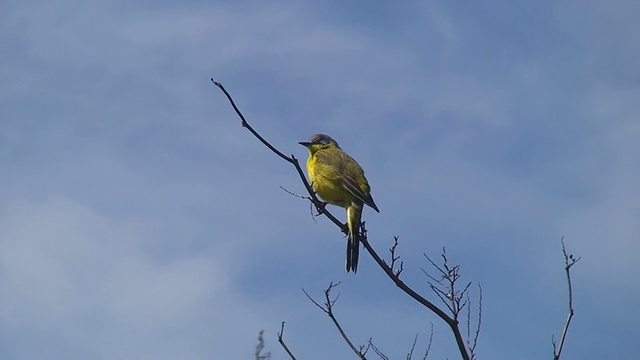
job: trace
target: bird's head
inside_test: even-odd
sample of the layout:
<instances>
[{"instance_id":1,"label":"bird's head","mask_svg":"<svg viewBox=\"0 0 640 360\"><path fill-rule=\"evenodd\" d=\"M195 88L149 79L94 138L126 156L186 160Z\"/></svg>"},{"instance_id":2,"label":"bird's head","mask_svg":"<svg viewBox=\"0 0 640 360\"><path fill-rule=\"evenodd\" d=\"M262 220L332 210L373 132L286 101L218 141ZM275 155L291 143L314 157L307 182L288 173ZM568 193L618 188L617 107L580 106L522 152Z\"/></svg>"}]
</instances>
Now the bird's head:
<instances>
[{"instance_id":1,"label":"bird's head","mask_svg":"<svg viewBox=\"0 0 640 360\"><path fill-rule=\"evenodd\" d=\"M335 147L339 148L338 143L334 139L327 135L323 134L317 134L313 136L307 141L299 142L299 144L304 146L308 148L309 152L312 154L316 152L317 150L326 148Z\"/></svg>"}]
</instances>

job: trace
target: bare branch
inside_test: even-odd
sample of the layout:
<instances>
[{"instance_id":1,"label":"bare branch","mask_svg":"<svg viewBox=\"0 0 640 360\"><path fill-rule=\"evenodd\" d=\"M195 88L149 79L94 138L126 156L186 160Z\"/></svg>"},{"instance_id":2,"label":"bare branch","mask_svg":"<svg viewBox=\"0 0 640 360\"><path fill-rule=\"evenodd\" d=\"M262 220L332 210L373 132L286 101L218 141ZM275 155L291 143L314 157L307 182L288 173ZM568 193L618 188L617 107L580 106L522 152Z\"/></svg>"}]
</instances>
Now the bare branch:
<instances>
[{"instance_id":1,"label":"bare branch","mask_svg":"<svg viewBox=\"0 0 640 360\"><path fill-rule=\"evenodd\" d=\"M305 295L309 298L309 300L324 312L328 314L327 310L321 305L317 302L308 294L304 288L302 290Z\"/></svg>"},{"instance_id":2,"label":"bare branch","mask_svg":"<svg viewBox=\"0 0 640 360\"><path fill-rule=\"evenodd\" d=\"M430 331L429 340L426 347L425 352L422 358L422 360L426 360L430 351L432 345L433 339L433 324L434 323L430 322ZM409 353L407 355L406 359L408 360L412 360L414 351L417 343L418 338L418 334L416 334Z\"/></svg>"},{"instance_id":3,"label":"bare branch","mask_svg":"<svg viewBox=\"0 0 640 360\"><path fill-rule=\"evenodd\" d=\"M470 348L471 327L471 307L470 305L467 309L467 313L466 330L466 336L467 348ZM469 295L467 293L467 301L470 301Z\"/></svg>"},{"instance_id":4,"label":"bare branch","mask_svg":"<svg viewBox=\"0 0 640 360\"><path fill-rule=\"evenodd\" d=\"M339 293L334 299L331 299L331 291L340 284L340 282L336 283L331 282L324 292L325 297L325 301L324 306L321 305L316 301L303 289L303 291L308 298L318 307L324 312L328 315L341 335L343 339L357 356L362 360L366 360L365 356L366 352L362 347L359 349L355 346L346 333L338 321L333 312L333 307L339 297Z\"/></svg>"},{"instance_id":5,"label":"bare branch","mask_svg":"<svg viewBox=\"0 0 640 360\"><path fill-rule=\"evenodd\" d=\"M368 341L367 349L369 348L373 349L373 350L380 358L384 360L388 360L388 357L375 346L372 341L372 339L371 337Z\"/></svg>"},{"instance_id":6,"label":"bare branch","mask_svg":"<svg viewBox=\"0 0 640 360\"><path fill-rule=\"evenodd\" d=\"M395 264L400 257L396 255L396 250L398 246L399 242L399 238L398 236L394 236L394 243L390 249L389 247L391 261L389 267L393 269L395 269ZM400 262L400 266L398 270L394 270L395 275L399 277L403 270L403 262Z\"/></svg>"},{"instance_id":7,"label":"bare branch","mask_svg":"<svg viewBox=\"0 0 640 360\"><path fill-rule=\"evenodd\" d=\"M258 132L254 130L252 126L248 123L230 95L221 83L211 78L211 80L215 85L221 89L231 104L236 113L240 118L242 122L242 126L248 129L255 137L272 151L280 157L285 160L292 163L295 159L293 156L290 158L278 150L262 137Z\"/></svg>"},{"instance_id":8,"label":"bare branch","mask_svg":"<svg viewBox=\"0 0 640 360\"><path fill-rule=\"evenodd\" d=\"M467 331L467 348L473 360L476 356L475 351L480 332L482 320L482 286L478 283L479 292L478 301L477 320L473 338L471 336L471 325L472 321L471 316L471 305L467 309L467 325L466 323ZM466 303L470 304L471 300L469 295L467 293L466 298Z\"/></svg>"},{"instance_id":9,"label":"bare branch","mask_svg":"<svg viewBox=\"0 0 640 360\"><path fill-rule=\"evenodd\" d=\"M294 356L285 343L283 339L283 336L285 323L284 320L281 324L281 328L277 335L278 339L278 341L280 344L284 349L289 356L291 360L296 360L295 356Z\"/></svg>"},{"instance_id":10,"label":"bare branch","mask_svg":"<svg viewBox=\"0 0 640 360\"><path fill-rule=\"evenodd\" d=\"M464 360L470 360L470 356L467 352L458 324L457 320L452 318L431 302L416 292L402 281L394 272L392 268L387 265L380 257L371 246L366 236L362 237L361 241L365 248L379 266L394 283L398 287L409 296L422 305L434 313L444 321L449 326L452 331L462 358Z\"/></svg>"},{"instance_id":11,"label":"bare branch","mask_svg":"<svg viewBox=\"0 0 640 360\"><path fill-rule=\"evenodd\" d=\"M282 186L279 186L282 190L293 196L298 198L312 201L312 199L310 197L302 195L295 193L294 192L289 190Z\"/></svg>"},{"instance_id":12,"label":"bare branch","mask_svg":"<svg viewBox=\"0 0 640 360\"><path fill-rule=\"evenodd\" d=\"M445 292L429 281L428 284L432 291L439 297L442 302L448 309L451 313L454 313L454 309L451 305L449 299L451 298L451 294L449 292Z\"/></svg>"},{"instance_id":13,"label":"bare branch","mask_svg":"<svg viewBox=\"0 0 640 360\"><path fill-rule=\"evenodd\" d=\"M481 305L482 298L481 287L478 304L478 322L473 335L473 341L471 338L472 334L471 325L471 310L470 305L471 301L469 290L472 284L471 282L467 283L462 290L457 290L457 284L461 277L459 265L450 265L449 260L446 254L446 248L442 248L442 265L436 264L428 255L424 254L429 262L440 274L440 278L436 278L423 269L422 270L428 278L432 280L427 282L429 286L451 313L453 320L457 323L462 311L467 308L466 340L465 353L468 353L471 359L475 359L475 350L480 331L482 304Z\"/></svg>"},{"instance_id":14,"label":"bare branch","mask_svg":"<svg viewBox=\"0 0 640 360\"><path fill-rule=\"evenodd\" d=\"M225 95L240 118L242 126L246 128L261 142L277 155L294 166L306 189L310 195L312 203L314 204L318 213L322 213L344 232L347 233L348 231L347 227L325 208L325 203L318 198L306 178L297 158L294 156L289 157L277 149L267 141L248 123L230 95L221 83L211 78L212 83L218 87Z\"/></svg>"},{"instance_id":15,"label":"bare branch","mask_svg":"<svg viewBox=\"0 0 640 360\"><path fill-rule=\"evenodd\" d=\"M414 350L417 342L418 336L418 334L416 334L409 353L408 353L406 358L407 360L411 360L413 355Z\"/></svg>"},{"instance_id":16,"label":"bare branch","mask_svg":"<svg viewBox=\"0 0 640 360\"><path fill-rule=\"evenodd\" d=\"M365 357L372 345L372 338L369 338L368 343L365 345L360 345L359 348L359 352Z\"/></svg>"},{"instance_id":17,"label":"bare branch","mask_svg":"<svg viewBox=\"0 0 640 360\"><path fill-rule=\"evenodd\" d=\"M470 360L470 357L465 347L464 341L460 332L457 319L449 316L443 311L403 282L399 276L402 271L402 264L398 272L388 265L382 259L372 247L368 241L367 234L363 221L361 231L362 231L361 242L367 251L378 265L395 285L416 301L434 313L444 321L451 328L463 360ZM246 128L261 142L277 155L294 166L307 191L310 195L311 201L319 213L324 215L343 231L341 232L348 233L347 226L339 220L325 208L325 204L319 200L308 181L299 163L298 159L293 156L289 157L285 155L268 142L254 130L246 120L238 108L230 95L221 83L212 78L211 82L223 92L242 121L242 126ZM351 344L352 349L357 353L359 352ZM306 294L318 307L318 304Z\"/></svg>"},{"instance_id":18,"label":"bare branch","mask_svg":"<svg viewBox=\"0 0 640 360\"><path fill-rule=\"evenodd\" d=\"M447 272L446 272L435 263L428 255L424 254L423 254L427 260L431 263L432 266L438 270L442 274L442 278L444 278L447 276ZM423 270L423 272L425 272L425 274L435 281L436 281L440 282L441 281L434 278L430 275ZM445 258L445 265L446 263L446 256Z\"/></svg>"},{"instance_id":19,"label":"bare branch","mask_svg":"<svg viewBox=\"0 0 640 360\"><path fill-rule=\"evenodd\" d=\"M441 256L443 261L442 266L436 264L428 255L423 254L433 267L437 269L441 276L437 278L428 273L426 270L422 269L423 273L435 282L428 282L429 286L445 305L451 313L453 320L457 321L462 310L468 305L469 301L467 294L472 282L467 283L465 287L461 291L457 289L458 280L461 278L459 265L450 266L446 254L446 249L443 247Z\"/></svg>"},{"instance_id":20,"label":"bare branch","mask_svg":"<svg viewBox=\"0 0 640 360\"><path fill-rule=\"evenodd\" d=\"M477 346L479 336L481 328L482 322L482 310L483 296L483 292L482 287L480 283L478 283L479 294L478 301L478 314L477 325L476 330L474 336L473 344L470 349L473 358L475 358L475 350Z\"/></svg>"},{"instance_id":21,"label":"bare branch","mask_svg":"<svg viewBox=\"0 0 640 360\"><path fill-rule=\"evenodd\" d=\"M430 325L431 325L430 331L430 335L428 344L423 357L423 360L426 360L430 351L432 345L434 329L433 331L433 324L431 321Z\"/></svg>"},{"instance_id":22,"label":"bare branch","mask_svg":"<svg viewBox=\"0 0 640 360\"><path fill-rule=\"evenodd\" d=\"M574 315L573 302L571 275L570 271L572 266L576 264L582 257L574 257L574 255L567 252L564 241L564 236L562 236L561 241L562 246L562 250L565 262L565 271L567 280L568 290L568 315L563 328L562 333L560 340L560 344L558 346L552 339L554 356L554 360L559 360L563 349L570 324L572 319Z\"/></svg>"}]
</instances>

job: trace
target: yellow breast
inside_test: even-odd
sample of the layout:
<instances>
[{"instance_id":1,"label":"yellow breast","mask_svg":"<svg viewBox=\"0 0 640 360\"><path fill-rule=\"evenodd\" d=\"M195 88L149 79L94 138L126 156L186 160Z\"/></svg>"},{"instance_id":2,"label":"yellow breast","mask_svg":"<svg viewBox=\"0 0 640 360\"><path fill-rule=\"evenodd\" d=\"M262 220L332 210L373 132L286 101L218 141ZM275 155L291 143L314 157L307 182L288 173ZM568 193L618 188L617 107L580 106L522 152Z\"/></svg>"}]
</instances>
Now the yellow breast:
<instances>
[{"instance_id":1,"label":"yellow breast","mask_svg":"<svg viewBox=\"0 0 640 360\"><path fill-rule=\"evenodd\" d=\"M356 199L346 190L341 185L339 171L335 165L318 162L315 156L313 155L309 157L307 164L307 168L314 191L325 201L331 204L347 208Z\"/></svg>"}]
</instances>

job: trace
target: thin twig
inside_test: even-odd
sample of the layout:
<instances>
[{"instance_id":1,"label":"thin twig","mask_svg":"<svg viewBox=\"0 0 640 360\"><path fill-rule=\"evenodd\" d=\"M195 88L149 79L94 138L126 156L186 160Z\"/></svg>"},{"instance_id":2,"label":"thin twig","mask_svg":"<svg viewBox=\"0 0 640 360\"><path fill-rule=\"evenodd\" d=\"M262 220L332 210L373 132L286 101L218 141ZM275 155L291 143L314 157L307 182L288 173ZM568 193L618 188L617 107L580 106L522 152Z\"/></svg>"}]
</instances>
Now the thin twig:
<instances>
[{"instance_id":1,"label":"thin twig","mask_svg":"<svg viewBox=\"0 0 640 360\"><path fill-rule=\"evenodd\" d=\"M293 196L301 199L310 200L310 201L312 200L310 197L302 195L295 193L294 192L289 190L282 186L279 186L282 190Z\"/></svg>"},{"instance_id":2,"label":"thin twig","mask_svg":"<svg viewBox=\"0 0 640 360\"><path fill-rule=\"evenodd\" d=\"M482 310L483 296L483 292L482 287L480 283L478 283L479 292L478 303L478 314L477 325L476 330L474 335L473 344L470 350L472 358L475 358L475 350L477 346L479 336L482 323Z\"/></svg>"},{"instance_id":3,"label":"thin twig","mask_svg":"<svg viewBox=\"0 0 640 360\"><path fill-rule=\"evenodd\" d=\"M359 347L359 351L363 356L367 356L366 355L373 344L372 343L372 338L369 338L367 344L365 345L360 345Z\"/></svg>"},{"instance_id":4,"label":"thin twig","mask_svg":"<svg viewBox=\"0 0 640 360\"><path fill-rule=\"evenodd\" d=\"M389 360L389 358L373 344L372 339L371 337L368 342L367 348L371 348L382 360Z\"/></svg>"},{"instance_id":5,"label":"thin twig","mask_svg":"<svg viewBox=\"0 0 640 360\"><path fill-rule=\"evenodd\" d=\"M294 166L306 189L310 195L312 203L314 204L318 212L323 214L326 216L344 232L348 232L347 226L340 221L324 207L324 202L317 198L317 197L300 166L298 159L293 156L289 157L277 149L262 137L248 122L242 113L236 105L233 99L221 83L211 78L212 83L218 87L225 95L234 109L237 115L240 117L242 126L246 128L261 142L277 155Z\"/></svg>"},{"instance_id":6,"label":"thin twig","mask_svg":"<svg viewBox=\"0 0 640 360\"><path fill-rule=\"evenodd\" d=\"M417 342L418 336L418 334L416 334L409 353L408 353L406 358L407 360L411 360L413 355L414 350Z\"/></svg>"},{"instance_id":7,"label":"thin twig","mask_svg":"<svg viewBox=\"0 0 640 360\"><path fill-rule=\"evenodd\" d=\"M283 336L285 323L284 320L281 324L281 328L277 335L278 339L278 341L280 344L284 349L291 359L292 360L296 360L295 356L294 356L285 343L283 339Z\"/></svg>"},{"instance_id":8,"label":"thin twig","mask_svg":"<svg viewBox=\"0 0 640 360\"><path fill-rule=\"evenodd\" d=\"M470 304L467 308L467 325L466 323L467 331L467 348L471 356L471 360L476 358L475 349L476 349L481 327L482 319L482 286L478 283L479 292L478 303L478 308L477 321L473 337L472 339L471 335L471 308ZM467 299L466 303L470 303L470 297L467 293L466 297Z\"/></svg>"},{"instance_id":9,"label":"thin twig","mask_svg":"<svg viewBox=\"0 0 640 360\"><path fill-rule=\"evenodd\" d=\"M423 254L427 260L431 263L431 265L435 268L442 274L442 278L441 279L445 278L447 276L447 272L446 272L435 263L428 255L424 254ZM442 281L436 279L423 270L424 273L433 280L438 282ZM446 257L445 259L445 266L446 264Z\"/></svg>"},{"instance_id":10,"label":"thin twig","mask_svg":"<svg viewBox=\"0 0 640 360\"><path fill-rule=\"evenodd\" d=\"M462 291L456 290L456 285L461 276L459 265L451 266L448 263L448 259L446 255L446 249L443 248L442 253L443 263L442 267L438 266L428 255L423 254L433 267L437 269L441 275L440 279L435 278L422 268L424 274L436 283L428 282L429 286L445 305L453 315L453 319L457 321L461 312L468 303L468 297L466 295L472 283L470 282L464 287Z\"/></svg>"},{"instance_id":11,"label":"thin twig","mask_svg":"<svg viewBox=\"0 0 640 360\"><path fill-rule=\"evenodd\" d=\"M394 243L390 249L389 247L391 261L389 267L393 269L395 269L395 264L400 258L400 256L396 256L396 250L399 244L399 236L394 236ZM403 262L400 262L400 265L398 269L393 271L397 277L401 277L400 276L403 270Z\"/></svg>"},{"instance_id":12,"label":"thin twig","mask_svg":"<svg viewBox=\"0 0 640 360\"><path fill-rule=\"evenodd\" d=\"M365 353L367 352L357 348L356 347L345 332L335 316L333 312L333 307L335 303L339 298L339 294L332 300L330 294L334 287L340 286L340 282L336 283L331 282L327 288L324 292L325 297L325 301L324 305L321 305L316 301L303 289L302 290L312 303L313 303L324 312L328 315L341 335L343 339L357 356L362 360L366 360Z\"/></svg>"},{"instance_id":13,"label":"thin twig","mask_svg":"<svg viewBox=\"0 0 640 360\"><path fill-rule=\"evenodd\" d=\"M292 163L295 158L292 157L290 158L278 150L267 141L256 131L253 128L247 121L239 109L236 105L233 99L221 83L211 78L211 80L215 85L221 89L231 104L237 114L241 118L242 126L246 128L260 141L272 151L285 160Z\"/></svg>"},{"instance_id":14,"label":"thin twig","mask_svg":"<svg viewBox=\"0 0 640 360\"><path fill-rule=\"evenodd\" d=\"M423 360L426 360L429 354L432 344L434 331L433 328L434 326L432 322L430 324L431 326L430 331L430 335L428 344L423 357Z\"/></svg>"},{"instance_id":15,"label":"thin twig","mask_svg":"<svg viewBox=\"0 0 640 360\"><path fill-rule=\"evenodd\" d=\"M471 307L470 305L467 309L467 313L466 328L467 333L466 336L467 348L471 348L470 344L471 332ZM467 301L471 302L470 301L470 297L467 293Z\"/></svg>"},{"instance_id":16,"label":"thin twig","mask_svg":"<svg viewBox=\"0 0 640 360\"><path fill-rule=\"evenodd\" d=\"M564 241L564 236L561 238L562 250L565 262L565 271L567 280L568 290L568 315L564 325L561 337L559 347L552 339L554 355L554 360L559 360L563 349L570 324L572 319L574 315L573 302L571 275L570 271L572 266L576 264L582 257L574 257L574 255L567 253Z\"/></svg>"}]
</instances>

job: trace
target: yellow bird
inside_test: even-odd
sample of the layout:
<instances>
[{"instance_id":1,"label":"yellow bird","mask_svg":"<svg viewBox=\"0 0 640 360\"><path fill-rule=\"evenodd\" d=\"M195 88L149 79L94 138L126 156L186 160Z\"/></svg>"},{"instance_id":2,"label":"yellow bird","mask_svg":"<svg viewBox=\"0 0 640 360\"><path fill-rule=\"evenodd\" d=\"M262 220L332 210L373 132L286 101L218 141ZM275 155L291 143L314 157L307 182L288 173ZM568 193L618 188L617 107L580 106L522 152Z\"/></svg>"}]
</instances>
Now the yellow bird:
<instances>
[{"instance_id":1,"label":"yellow bird","mask_svg":"<svg viewBox=\"0 0 640 360\"><path fill-rule=\"evenodd\" d=\"M354 159L341 149L337 142L328 135L318 134L311 137L309 141L298 143L308 148L309 158L307 162L307 169L313 190L326 202L347 209L348 239L346 261L346 271L357 271L360 237L361 217L364 203L378 212L380 212L370 193L370 187L362 169Z\"/></svg>"}]
</instances>

